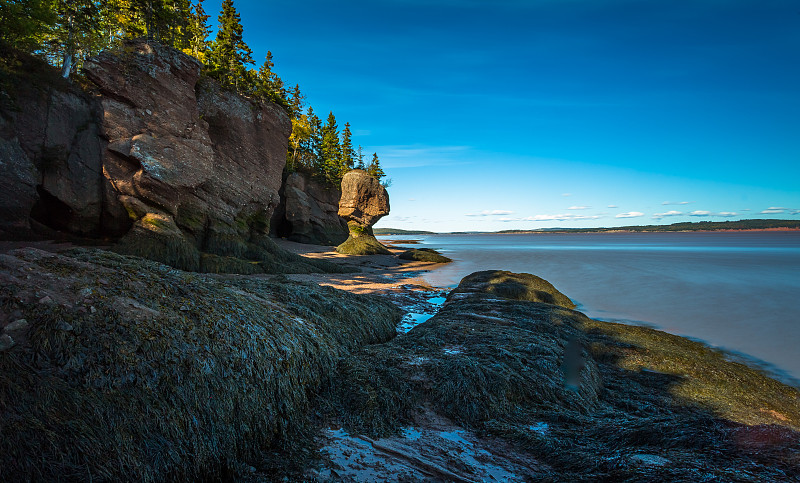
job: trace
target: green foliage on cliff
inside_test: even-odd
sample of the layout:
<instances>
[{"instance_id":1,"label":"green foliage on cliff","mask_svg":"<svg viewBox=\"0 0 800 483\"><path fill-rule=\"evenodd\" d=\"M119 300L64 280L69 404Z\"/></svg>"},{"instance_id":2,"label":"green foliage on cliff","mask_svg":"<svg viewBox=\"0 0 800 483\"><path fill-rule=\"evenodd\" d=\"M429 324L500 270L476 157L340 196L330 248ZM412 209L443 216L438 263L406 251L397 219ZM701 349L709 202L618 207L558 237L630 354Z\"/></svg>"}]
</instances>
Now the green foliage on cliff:
<instances>
[{"instance_id":1,"label":"green foliage on cliff","mask_svg":"<svg viewBox=\"0 0 800 483\"><path fill-rule=\"evenodd\" d=\"M268 51L262 65L256 70L247 66L255 64L252 51L244 40L244 30L233 0L224 0L218 18L219 28L213 41L208 40L211 29L201 0L0 0L0 43L41 57L62 70L62 76L67 77L79 70L85 59L105 49L119 46L125 39L144 37L178 49L198 59L202 64L204 73L218 81L223 87L259 101L276 103L287 113L293 122L287 155L288 171L302 171L333 187L338 187L344 174L355 167L356 161L371 175L380 180L385 176L376 153L371 163L364 165L360 146L357 155L353 142L350 123L346 123L341 133L332 111L324 125L310 106L305 110L305 98L298 85L288 90L276 71L272 52Z\"/></svg>"}]
</instances>

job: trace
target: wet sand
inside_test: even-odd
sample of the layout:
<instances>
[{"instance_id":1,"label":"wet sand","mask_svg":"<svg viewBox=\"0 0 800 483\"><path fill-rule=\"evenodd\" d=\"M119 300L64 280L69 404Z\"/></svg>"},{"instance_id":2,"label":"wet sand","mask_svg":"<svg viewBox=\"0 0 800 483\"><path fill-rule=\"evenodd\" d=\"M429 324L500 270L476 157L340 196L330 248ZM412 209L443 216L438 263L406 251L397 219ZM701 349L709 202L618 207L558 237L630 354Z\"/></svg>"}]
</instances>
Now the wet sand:
<instances>
[{"instance_id":1,"label":"wet sand","mask_svg":"<svg viewBox=\"0 0 800 483\"><path fill-rule=\"evenodd\" d=\"M413 291L438 292L441 288L432 286L421 277L423 273L440 268L446 264L401 260L396 256L406 250L382 241L392 253L392 255L371 255L361 256L340 254L335 251L335 247L303 244L281 239L275 239L277 244L288 251L310 258L325 260L345 266L357 268L359 272L340 274L289 274L286 278L299 281L307 281L355 293L390 294L399 294Z\"/></svg>"}]
</instances>

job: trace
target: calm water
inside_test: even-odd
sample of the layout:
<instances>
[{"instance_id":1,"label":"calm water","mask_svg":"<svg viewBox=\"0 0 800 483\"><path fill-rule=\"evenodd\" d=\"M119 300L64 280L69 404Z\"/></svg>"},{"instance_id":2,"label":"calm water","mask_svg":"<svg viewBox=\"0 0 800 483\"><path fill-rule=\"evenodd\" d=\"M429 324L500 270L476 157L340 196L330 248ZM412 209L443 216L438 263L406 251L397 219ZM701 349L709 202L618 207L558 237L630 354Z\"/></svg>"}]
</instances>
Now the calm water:
<instances>
[{"instance_id":1,"label":"calm water","mask_svg":"<svg viewBox=\"0 0 800 483\"><path fill-rule=\"evenodd\" d=\"M786 379L800 380L800 317L796 306L800 303L800 232L759 232L717 233L641 233L486 235L433 235L412 237L423 241L421 247L436 248L456 261L424 277L435 286L455 286L463 276L478 270L496 269L532 273L549 281L579 305L578 309L594 318L644 324L669 332L702 340L712 345L754 357L772 366L767 368Z\"/></svg>"}]
</instances>

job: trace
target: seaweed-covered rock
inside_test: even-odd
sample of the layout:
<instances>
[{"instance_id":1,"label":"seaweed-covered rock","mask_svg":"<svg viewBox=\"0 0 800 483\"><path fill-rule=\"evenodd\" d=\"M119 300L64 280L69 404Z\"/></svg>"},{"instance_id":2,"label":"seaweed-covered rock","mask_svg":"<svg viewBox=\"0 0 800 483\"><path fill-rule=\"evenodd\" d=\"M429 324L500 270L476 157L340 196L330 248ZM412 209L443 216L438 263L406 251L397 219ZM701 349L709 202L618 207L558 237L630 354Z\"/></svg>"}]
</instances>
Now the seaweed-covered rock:
<instances>
[{"instance_id":1,"label":"seaweed-covered rock","mask_svg":"<svg viewBox=\"0 0 800 483\"><path fill-rule=\"evenodd\" d=\"M270 451L296 448L304 438L315 411L312 401L319 385L333 375L337 360L359 346L386 341L394 336L401 311L377 297L350 294L325 287L288 281L190 274L154 262L97 250L75 249L58 254L28 248L0 255L0 336L0 365L0 473L4 481L214 481L231 478L237 470L262 466Z\"/></svg>"},{"instance_id":2,"label":"seaweed-covered rock","mask_svg":"<svg viewBox=\"0 0 800 483\"><path fill-rule=\"evenodd\" d=\"M432 249L426 248L422 248L418 249L409 249L397 256L399 259L438 263L448 263L453 261L449 258L442 255L438 252Z\"/></svg>"},{"instance_id":3,"label":"seaweed-covered rock","mask_svg":"<svg viewBox=\"0 0 800 483\"><path fill-rule=\"evenodd\" d=\"M372 227L379 219L389 213L389 198L386 190L377 179L369 175L364 170L356 169L346 173L342 180L342 194L339 204L338 214L347 221L349 236L347 240L336 248L338 253L360 255L383 254L391 254L391 252L378 241L373 234Z\"/></svg>"},{"instance_id":4,"label":"seaweed-covered rock","mask_svg":"<svg viewBox=\"0 0 800 483\"><path fill-rule=\"evenodd\" d=\"M572 303L546 281L532 275L503 272L480 272L464 278L436 316L388 342L369 346L340 362L340 375L326 386L323 402L329 416L352 434L364 433L371 437L427 432L413 428L432 411L468 431L496 438L491 444L524 461L534 460L543 464L526 465L529 479L548 481L793 481L800 478L800 392L743 365L702 344L648 328L596 321L568 308ZM458 473L462 467L456 462L447 470Z\"/></svg>"},{"instance_id":5,"label":"seaweed-covered rock","mask_svg":"<svg viewBox=\"0 0 800 483\"><path fill-rule=\"evenodd\" d=\"M490 297L552 304L571 309L575 308L575 304L566 296L560 292L551 284L542 278L526 273L514 273L506 271L487 270L473 273L464 278L456 288L448 296L448 300L463 298L467 296L473 298L478 297L485 298Z\"/></svg>"}]
</instances>

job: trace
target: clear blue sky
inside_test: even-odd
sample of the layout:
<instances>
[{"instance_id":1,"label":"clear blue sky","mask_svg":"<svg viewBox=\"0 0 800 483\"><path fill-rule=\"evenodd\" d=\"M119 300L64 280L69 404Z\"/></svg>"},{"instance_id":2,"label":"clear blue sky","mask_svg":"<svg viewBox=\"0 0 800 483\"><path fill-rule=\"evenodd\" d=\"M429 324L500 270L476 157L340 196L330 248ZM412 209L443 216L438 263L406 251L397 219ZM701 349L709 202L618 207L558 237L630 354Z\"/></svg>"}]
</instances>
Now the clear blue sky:
<instances>
[{"instance_id":1,"label":"clear blue sky","mask_svg":"<svg viewBox=\"0 0 800 483\"><path fill-rule=\"evenodd\" d=\"M258 68L268 49L273 52L277 73L290 85L298 83L317 113L334 112L340 125L351 122L355 144L378 154L390 179L391 212L377 226L440 231L606 226L752 218L800 219L800 2L792 0L412 0L339 1L234 0ZM205 7L215 24L221 0L206 0Z\"/></svg>"}]
</instances>

